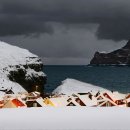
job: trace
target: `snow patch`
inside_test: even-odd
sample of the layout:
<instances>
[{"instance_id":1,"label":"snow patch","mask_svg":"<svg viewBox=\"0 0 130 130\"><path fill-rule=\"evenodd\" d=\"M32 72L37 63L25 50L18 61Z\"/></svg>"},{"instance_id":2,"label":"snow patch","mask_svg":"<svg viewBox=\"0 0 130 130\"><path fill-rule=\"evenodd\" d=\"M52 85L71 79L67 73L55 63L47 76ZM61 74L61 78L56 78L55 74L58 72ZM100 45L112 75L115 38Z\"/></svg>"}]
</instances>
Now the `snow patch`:
<instances>
[{"instance_id":1,"label":"snow patch","mask_svg":"<svg viewBox=\"0 0 130 130\"><path fill-rule=\"evenodd\" d=\"M32 76L36 77L43 76L47 76L42 72L36 72L35 70L28 68L30 69L25 69L27 70L26 77L28 79L32 77Z\"/></svg>"},{"instance_id":2,"label":"snow patch","mask_svg":"<svg viewBox=\"0 0 130 130\"><path fill-rule=\"evenodd\" d=\"M53 94L67 94L80 93L84 93L94 91L92 92L103 91L107 91L105 90L109 91L108 90L94 85L87 83L79 81L74 79L68 79L70 78L67 79L63 81L62 80L62 85L58 86L53 92Z\"/></svg>"}]
</instances>

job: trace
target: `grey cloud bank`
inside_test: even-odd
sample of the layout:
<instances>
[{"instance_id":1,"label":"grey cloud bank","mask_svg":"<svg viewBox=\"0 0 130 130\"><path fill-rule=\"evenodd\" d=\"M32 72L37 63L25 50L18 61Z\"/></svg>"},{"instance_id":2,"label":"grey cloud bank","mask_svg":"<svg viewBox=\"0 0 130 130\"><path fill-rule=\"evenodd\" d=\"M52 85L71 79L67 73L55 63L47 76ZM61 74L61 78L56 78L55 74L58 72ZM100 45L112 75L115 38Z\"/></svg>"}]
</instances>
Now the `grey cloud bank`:
<instances>
[{"instance_id":1,"label":"grey cloud bank","mask_svg":"<svg viewBox=\"0 0 130 130\"><path fill-rule=\"evenodd\" d=\"M8 42L28 49L34 52L44 58L46 63L44 64L87 64L93 55L96 50L101 51L109 51L117 48L123 45L126 42L123 40L128 40L130 37L130 7L129 9L130 2L127 0L80 0L33 0L0 0L0 35L1 39ZM82 60L86 58L86 61Z\"/></svg>"},{"instance_id":2,"label":"grey cloud bank","mask_svg":"<svg viewBox=\"0 0 130 130\"><path fill-rule=\"evenodd\" d=\"M130 19L130 11L129 6L130 2L127 0L104 0L92 0L58 0L47 0L49 1L41 0L22 0L24 1L16 0L1 0L0 3L0 18L1 16L0 23L0 29L1 27L0 35L2 36L13 35L26 35L36 33L45 33L45 32L49 33L53 32L53 28L51 24L46 24L49 22L55 22L67 24L83 24L90 23L99 24L99 28L97 30L97 36L102 39L107 39L120 40L129 39L130 27L129 23Z\"/></svg>"},{"instance_id":3,"label":"grey cloud bank","mask_svg":"<svg viewBox=\"0 0 130 130\"><path fill-rule=\"evenodd\" d=\"M1 37L1 39L8 42L21 47L26 48L42 57L45 64L84 64L84 65L89 63L90 60L95 52L96 51L106 51L108 52L113 50L114 49L119 48L124 45L126 41L117 42L110 40L98 40L95 35L94 32L95 32L95 28L93 31L88 29L87 30L84 28L72 28L72 27L66 30L66 28L65 27L60 25L59 27L58 24L56 28L56 25L54 31L53 35L45 34L40 35L38 38L36 37L12 36L10 37Z\"/></svg>"}]
</instances>

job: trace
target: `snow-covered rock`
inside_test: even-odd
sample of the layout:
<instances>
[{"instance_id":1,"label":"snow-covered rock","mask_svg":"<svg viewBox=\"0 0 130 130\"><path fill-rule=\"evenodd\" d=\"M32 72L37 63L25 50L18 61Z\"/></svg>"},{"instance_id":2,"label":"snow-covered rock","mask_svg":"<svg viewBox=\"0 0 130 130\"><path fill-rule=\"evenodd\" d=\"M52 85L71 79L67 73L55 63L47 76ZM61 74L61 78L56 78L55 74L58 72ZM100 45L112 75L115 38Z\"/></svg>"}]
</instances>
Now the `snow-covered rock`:
<instances>
[{"instance_id":1,"label":"snow-covered rock","mask_svg":"<svg viewBox=\"0 0 130 130\"><path fill-rule=\"evenodd\" d=\"M31 91L33 85L38 85L42 88L43 85L46 81L45 75L42 71L43 67L43 64L41 60L38 56L31 53L28 50L17 47L0 41L0 91L7 93L12 93L25 92L26 90Z\"/></svg>"},{"instance_id":2,"label":"snow-covered rock","mask_svg":"<svg viewBox=\"0 0 130 130\"><path fill-rule=\"evenodd\" d=\"M62 80L62 84L56 88L53 92L53 94L67 94L80 93L93 92L102 91L106 91L106 89L100 87L90 84L83 82L73 79L67 79L63 81Z\"/></svg>"}]
</instances>

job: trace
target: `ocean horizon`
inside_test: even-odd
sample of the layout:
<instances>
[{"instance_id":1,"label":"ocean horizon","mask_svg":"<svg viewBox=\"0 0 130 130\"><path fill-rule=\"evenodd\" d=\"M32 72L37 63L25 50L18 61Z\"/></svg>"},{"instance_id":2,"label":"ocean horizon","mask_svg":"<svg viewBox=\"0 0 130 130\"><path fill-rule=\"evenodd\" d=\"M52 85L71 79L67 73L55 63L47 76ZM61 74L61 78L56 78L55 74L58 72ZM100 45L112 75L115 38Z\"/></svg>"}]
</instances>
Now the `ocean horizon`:
<instances>
[{"instance_id":1,"label":"ocean horizon","mask_svg":"<svg viewBox=\"0 0 130 130\"><path fill-rule=\"evenodd\" d=\"M51 93L57 86L61 85L61 82L66 79L69 78L75 79L81 81L92 84L92 85L96 85L100 87L105 88L112 91L118 91L122 93L130 93L130 67L128 66L96 66L78 65L45 65L44 68L44 72L46 73L47 77L47 83L45 86L44 91L47 93Z\"/></svg>"}]
</instances>

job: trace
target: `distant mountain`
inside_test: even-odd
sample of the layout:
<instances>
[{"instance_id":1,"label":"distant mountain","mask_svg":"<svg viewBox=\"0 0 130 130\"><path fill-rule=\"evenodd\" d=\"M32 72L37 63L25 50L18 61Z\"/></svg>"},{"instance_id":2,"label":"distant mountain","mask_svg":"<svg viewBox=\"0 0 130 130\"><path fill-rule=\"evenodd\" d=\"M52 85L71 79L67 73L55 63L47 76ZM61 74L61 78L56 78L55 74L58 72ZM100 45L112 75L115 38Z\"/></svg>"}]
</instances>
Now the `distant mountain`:
<instances>
[{"instance_id":1,"label":"distant mountain","mask_svg":"<svg viewBox=\"0 0 130 130\"><path fill-rule=\"evenodd\" d=\"M90 65L130 65L130 39L125 46L120 49L113 51L109 53L103 53L97 52L95 53L93 58L90 62Z\"/></svg>"},{"instance_id":2,"label":"distant mountain","mask_svg":"<svg viewBox=\"0 0 130 130\"><path fill-rule=\"evenodd\" d=\"M6 93L15 93L28 91L32 91L33 87L37 85L38 85L41 90L43 90L43 85L45 84L46 80L46 75L42 72L43 70L43 64L40 58L37 56L29 52L28 50L24 49L14 46L8 44L0 41L0 95Z\"/></svg>"}]
</instances>

